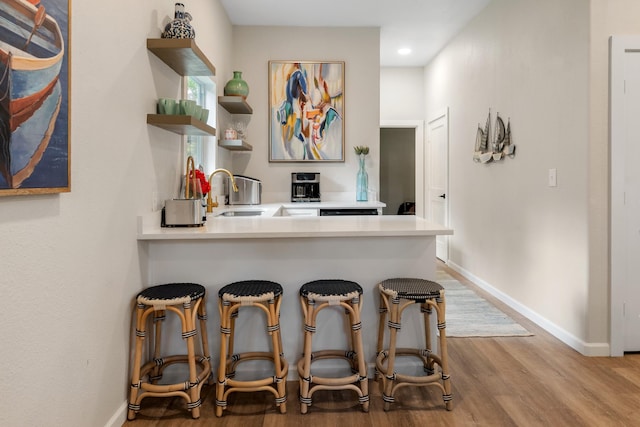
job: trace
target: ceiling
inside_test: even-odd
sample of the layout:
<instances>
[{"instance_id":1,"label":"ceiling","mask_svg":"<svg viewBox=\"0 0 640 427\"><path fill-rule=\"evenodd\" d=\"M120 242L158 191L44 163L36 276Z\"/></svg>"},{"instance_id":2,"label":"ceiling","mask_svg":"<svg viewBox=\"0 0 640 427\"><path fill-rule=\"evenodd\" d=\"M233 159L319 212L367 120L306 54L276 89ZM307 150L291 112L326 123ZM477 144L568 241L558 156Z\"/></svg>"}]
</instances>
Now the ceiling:
<instances>
[{"instance_id":1,"label":"ceiling","mask_svg":"<svg viewBox=\"0 0 640 427\"><path fill-rule=\"evenodd\" d=\"M492 0L324 0L320 2L312 2L308 0L220 0L233 25L356 27L380 27L380 65L386 67L401 67L424 66L474 17ZM412 53L408 55L399 55L397 50L404 47L412 48Z\"/></svg>"}]
</instances>

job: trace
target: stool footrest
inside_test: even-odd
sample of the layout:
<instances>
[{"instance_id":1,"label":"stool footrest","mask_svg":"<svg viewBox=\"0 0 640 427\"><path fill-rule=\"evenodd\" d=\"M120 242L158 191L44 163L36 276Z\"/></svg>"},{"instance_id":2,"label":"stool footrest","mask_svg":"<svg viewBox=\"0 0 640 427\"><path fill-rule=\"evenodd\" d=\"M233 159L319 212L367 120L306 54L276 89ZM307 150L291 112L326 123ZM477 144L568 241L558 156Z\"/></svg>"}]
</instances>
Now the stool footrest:
<instances>
[{"instance_id":1,"label":"stool footrest","mask_svg":"<svg viewBox=\"0 0 640 427\"><path fill-rule=\"evenodd\" d=\"M277 378L272 376L253 380L236 380L228 378L225 385L231 389L235 389L237 391L250 391L254 388L260 388L266 386L272 385L278 383Z\"/></svg>"},{"instance_id":2,"label":"stool footrest","mask_svg":"<svg viewBox=\"0 0 640 427\"><path fill-rule=\"evenodd\" d=\"M170 356L165 356L159 359L150 360L141 367L140 374L141 378L145 376L150 371L154 368L160 367L160 373L159 377L162 376L161 372L165 369L173 364L180 363L188 363L188 355L172 355ZM202 366L204 366L205 362L209 362L209 358L202 355L195 355L196 362ZM210 363L206 363L208 364L210 371Z\"/></svg>"},{"instance_id":3,"label":"stool footrest","mask_svg":"<svg viewBox=\"0 0 640 427\"><path fill-rule=\"evenodd\" d=\"M329 377L321 377L314 375L311 378L311 383L317 385L330 386L329 390L330 389L339 389L343 387L341 386L353 385L359 382L362 378L357 374L346 377L333 378Z\"/></svg>"},{"instance_id":4,"label":"stool footrest","mask_svg":"<svg viewBox=\"0 0 640 427\"><path fill-rule=\"evenodd\" d=\"M357 353L351 350L327 349L329 350L317 350L311 354L311 361L313 362L318 360L327 359L344 359L349 361L357 359Z\"/></svg>"},{"instance_id":5,"label":"stool footrest","mask_svg":"<svg viewBox=\"0 0 640 427\"><path fill-rule=\"evenodd\" d=\"M440 363L440 355L429 350L412 348L396 348L396 357L401 356L410 356L418 358L422 360L426 363L429 363L434 360ZM384 359L388 358L390 350L386 349L379 353L378 352L377 358L380 359L380 358Z\"/></svg>"},{"instance_id":6,"label":"stool footrest","mask_svg":"<svg viewBox=\"0 0 640 427\"><path fill-rule=\"evenodd\" d=\"M211 366L209 361L207 358L200 356L196 356L196 364L202 369L198 374L196 384L190 384L189 381L184 381L179 383L167 384L154 384L141 380L136 386L136 387L146 391L151 391L161 393L165 391L187 390L207 380L211 373ZM162 366L162 370L174 363L185 363L189 360L185 357L179 356L173 356L165 358L165 362ZM141 378L145 377L149 371L157 365L153 362L148 362L141 370ZM158 379L162 377L161 374L154 378ZM167 362L167 359L172 359L171 361Z\"/></svg>"},{"instance_id":7,"label":"stool footrest","mask_svg":"<svg viewBox=\"0 0 640 427\"><path fill-rule=\"evenodd\" d=\"M228 363L235 365L243 361L254 360L273 360L274 357L272 352L260 351L250 352L237 353L226 359ZM281 356L281 360L285 360L282 358Z\"/></svg>"}]
</instances>

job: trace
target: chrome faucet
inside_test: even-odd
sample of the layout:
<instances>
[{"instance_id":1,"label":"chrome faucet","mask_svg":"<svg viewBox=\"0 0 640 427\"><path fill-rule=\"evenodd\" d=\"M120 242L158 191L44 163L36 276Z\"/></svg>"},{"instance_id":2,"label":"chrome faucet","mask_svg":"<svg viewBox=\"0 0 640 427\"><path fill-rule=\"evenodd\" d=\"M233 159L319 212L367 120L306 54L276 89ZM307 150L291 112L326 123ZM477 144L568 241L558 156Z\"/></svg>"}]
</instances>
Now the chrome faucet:
<instances>
[{"instance_id":1,"label":"chrome faucet","mask_svg":"<svg viewBox=\"0 0 640 427\"><path fill-rule=\"evenodd\" d=\"M232 186L234 192L238 192L238 188L235 181L234 177L231 172L226 169L219 168L215 170L210 174L209 178L210 190L207 197L207 208L206 212L211 213L213 208L218 206L217 197L215 203L212 199L211 195L212 183L212 179L215 174L220 173L225 173L229 176L231 180Z\"/></svg>"}]
</instances>

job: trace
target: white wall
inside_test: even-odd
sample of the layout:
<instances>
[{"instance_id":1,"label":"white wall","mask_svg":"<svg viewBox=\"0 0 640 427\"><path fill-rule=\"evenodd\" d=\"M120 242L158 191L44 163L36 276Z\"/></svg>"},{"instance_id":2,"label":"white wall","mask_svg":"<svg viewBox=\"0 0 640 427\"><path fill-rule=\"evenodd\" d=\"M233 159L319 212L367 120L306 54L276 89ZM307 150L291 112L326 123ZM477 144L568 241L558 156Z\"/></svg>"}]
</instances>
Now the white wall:
<instances>
[{"instance_id":1,"label":"white wall","mask_svg":"<svg viewBox=\"0 0 640 427\"><path fill-rule=\"evenodd\" d=\"M424 83L425 85L424 72L424 67L384 67L380 69L380 117L382 121L399 120L424 120L425 114Z\"/></svg>"},{"instance_id":2,"label":"white wall","mask_svg":"<svg viewBox=\"0 0 640 427\"><path fill-rule=\"evenodd\" d=\"M456 231L450 242L450 258L453 264L506 295L516 304L521 304L561 334L577 348L588 353L591 346L598 348L607 341L607 333L587 334L587 316L606 324L607 312L602 307L589 313L589 185L589 4L581 0L553 1L495 0L448 45L426 69L425 95L427 100L426 115L448 105L450 109L450 188L451 226ZM495 164L482 165L471 162L477 124L485 121L490 108L494 119L497 111L505 120L510 118L514 142L517 146L517 157ZM558 187L547 187L547 170L558 168Z\"/></svg>"},{"instance_id":3,"label":"white wall","mask_svg":"<svg viewBox=\"0 0 640 427\"><path fill-rule=\"evenodd\" d=\"M72 1L71 58L71 193L0 198L0 223L2 271L0 287L5 304L0 312L0 361L0 426L104 426L115 413L117 425L127 396L130 322L133 296L146 284L139 256L141 249L136 240L136 216L151 211L152 192L157 191L160 198L172 197L176 180L180 147L178 136L146 125L144 115L155 111L155 99L159 96L178 95L179 78L146 49L146 38L160 37L160 30L173 14L174 1L136 2L116 0L106 2ZM218 1L189 3L186 8L193 15L198 44L224 75L229 69L231 26Z\"/></svg>"},{"instance_id":4,"label":"white wall","mask_svg":"<svg viewBox=\"0 0 640 427\"><path fill-rule=\"evenodd\" d=\"M358 163L353 147L359 145L369 145L370 151L367 161L370 188L378 188L380 78L379 73L379 28L315 28L253 27L235 26L233 33L233 68L241 71L250 88L250 93L247 99L255 110L248 128L249 142L254 148L252 152L233 154L233 173L244 174L260 179L263 183L263 202L290 200L291 172L315 171L321 173L321 191L323 200L332 197L355 201L355 186ZM268 60L304 60L317 61L326 60L345 61L345 163L268 163L268 144L269 127L268 116ZM229 73L227 80L233 76Z\"/></svg>"}]
</instances>

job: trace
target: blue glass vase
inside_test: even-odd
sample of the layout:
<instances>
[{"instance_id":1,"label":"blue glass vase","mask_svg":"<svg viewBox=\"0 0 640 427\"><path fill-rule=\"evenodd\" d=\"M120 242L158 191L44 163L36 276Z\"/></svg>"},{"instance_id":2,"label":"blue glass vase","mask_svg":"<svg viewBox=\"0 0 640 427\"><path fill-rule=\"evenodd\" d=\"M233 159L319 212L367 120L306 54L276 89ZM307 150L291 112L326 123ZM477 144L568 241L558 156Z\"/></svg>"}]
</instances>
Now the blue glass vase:
<instances>
[{"instance_id":1,"label":"blue glass vase","mask_svg":"<svg viewBox=\"0 0 640 427\"><path fill-rule=\"evenodd\" d=\"M365 168L365 155L360 153L359 158L359 169L357 174L356 191L356 201L368 201L368 175Z\"/></svg>"}]
</instances>

